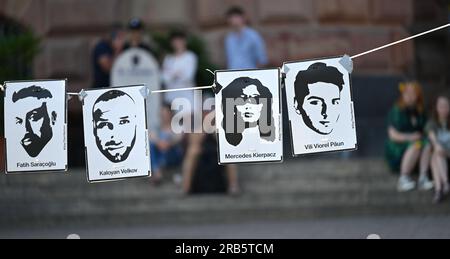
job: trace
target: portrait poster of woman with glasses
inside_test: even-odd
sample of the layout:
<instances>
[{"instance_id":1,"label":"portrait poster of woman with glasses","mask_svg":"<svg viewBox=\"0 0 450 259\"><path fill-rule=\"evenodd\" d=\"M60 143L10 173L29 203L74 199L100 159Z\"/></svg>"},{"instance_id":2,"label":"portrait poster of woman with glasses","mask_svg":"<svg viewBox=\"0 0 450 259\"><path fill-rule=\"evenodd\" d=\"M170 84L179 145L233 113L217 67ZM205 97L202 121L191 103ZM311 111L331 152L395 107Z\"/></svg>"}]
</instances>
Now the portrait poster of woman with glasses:
<instances>
[{"instance_id":1,"label":"portrait poster of woman with glasses","mask_svg":"<svg viewBox=\"0 0 450 259\"><path fill-rule=\"evenodd\" d=\"M219 164L240 163L282 162L283 158L283 148L281 122L280 91L280 69L265 69L263 70L219 71L216 74L216 86L220 88L220 92L216 96L216 121L218 133L219 145Z\"/></svg>"}]
</instances>

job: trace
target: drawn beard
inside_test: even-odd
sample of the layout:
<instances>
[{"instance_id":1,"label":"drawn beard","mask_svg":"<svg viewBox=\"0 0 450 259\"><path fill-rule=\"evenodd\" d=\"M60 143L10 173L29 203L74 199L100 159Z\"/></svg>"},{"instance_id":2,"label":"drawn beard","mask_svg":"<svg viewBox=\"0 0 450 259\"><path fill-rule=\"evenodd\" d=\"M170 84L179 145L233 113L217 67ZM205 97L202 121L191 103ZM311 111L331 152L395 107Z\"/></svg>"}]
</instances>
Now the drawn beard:
<instances>
[{"instance_id":1,"label":"drawn beard","mask_svg":"<svg viewBox=\"0 0 450 259\"><path fill-rule=\"evenodd\" d=\"M42 126L41 131L41 137L40 137L35 134L30 132L26 133L22 140L20 142L22 146L29 156L33 158L36 158L42 151L52 138L53 136L52 130L51 130L50 126Z\"/></svg>"},{"instance_id":2,"label":"drawn beard","mask_svg":"<svg viewBox=\"0 0 450 259\"><path fill-rule=\"evenodd\" d=\"M106 148L103 148L99 139L97 135L95 136L96 138L96 142L97 146L100 151L107 159L113 163L120 163L126 161L128 158L135 145L136 141L136 133L137 131L135 129L134 137L130 146L128 146L124 152L114 152L113 148L110 147L113 146L119 146L117 145L119 144L114 141L107 142L105 145Z\"/></svg>"}]
</instances>

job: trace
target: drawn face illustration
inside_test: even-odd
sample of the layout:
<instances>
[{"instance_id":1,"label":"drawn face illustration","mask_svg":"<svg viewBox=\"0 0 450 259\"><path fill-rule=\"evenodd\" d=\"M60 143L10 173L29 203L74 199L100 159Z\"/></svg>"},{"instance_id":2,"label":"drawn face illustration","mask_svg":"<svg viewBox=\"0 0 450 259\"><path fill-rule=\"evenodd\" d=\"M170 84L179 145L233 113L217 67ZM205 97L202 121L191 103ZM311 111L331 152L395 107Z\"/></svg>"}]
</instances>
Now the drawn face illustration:
<instances>
[{"instance_id":1,"label":"drawn face illustration","mask_svg":"<svg viewBox=\"0 0 450 259\"><path fill-rule=\"evenodd\" d=\"M37 157L51 140L53 136L53 130L52 128L55 124L58 115L54 111L50 113L47 106L47 101L53 98L51 93L49 91L38 86L30 86L32 87L25 88L13 94L13 102L16 107L18 112L16 115L14 123L16 126L16 135L20 137L20 143L29 156L33 158ZM21 112L21 107L32 107L31 109Z\"/></svg>"},{"instance_id":2,"label":"drawn face illustration","mask_svg":"<svg viewBox=\"0 0 450 259\"><path fill-rule=\"evenodd\" d=\"M295 97L294 104L297 112L302 118L307 127L319 134L324 135L328 135L333 132L340 118L341 102L341 91L343 90L344 82L343 74L337 68L329 66L323 63L315 63L309 67L307 71L300 71L297 76L295 83Z\"/></svg>"},{"instance_id":3,"label":"drawn face illustration","mask_svg":"<svg viewBox=\"0 0 450 259\"><path fill-rule=\"evenodd\" d=\"M93 109L94 134L96 139L97 146L103 155L109 160L114 163L119 163L125 161L129 156L135 144L137 127L135 105L134 100L128 95L122 91L112 90L102 95L97 101Z\"/></svg>"},{"instance_id":4,"label":"drawn face illustration","mask_svg":"<svg viewBox=\"0 0 450 259\"><path fill-rule=\"evenodd\" d=\"M222 90L222 109L224 114L224 118L222 124L228 143L234 146L238 146L243 139L242 133L249 128L259 128L261 138L271 142L275 141L275 134L274 117L272 109L273 101L273 96L269 89L260 82L259 80L247 77L239 77Z\"/></svg>"},{"instance_id":5,"label":"drawn face illustration","mask_svg":"<svg viewBox=\"0 0 450 259\"><path fill-rule=\"evenodd\" d=\"M242 98L243 103L236 106L239 114L244 122L249 123L256 123L260 118L263 107L263 103L259 103L260 94L258 91L257 86L251 85L243 89L241 98Z\"/></svg>"},{"instance_id":6,"label":"drawn face illustration","mask_svg":"<svg viewBox=\"0 0 450 259\"><path fill-rule=\"evenodd\" d=\"M320 83L311 84L308 86L310 94L306 96L302 109L305 115L310 121L313 128L317 131L322 134L331 134L337 123L339 119L340 113L340 99L341 101L340 92L338 86L328 83L324 83L320 82Z\"/></svg>"}]
</instances>

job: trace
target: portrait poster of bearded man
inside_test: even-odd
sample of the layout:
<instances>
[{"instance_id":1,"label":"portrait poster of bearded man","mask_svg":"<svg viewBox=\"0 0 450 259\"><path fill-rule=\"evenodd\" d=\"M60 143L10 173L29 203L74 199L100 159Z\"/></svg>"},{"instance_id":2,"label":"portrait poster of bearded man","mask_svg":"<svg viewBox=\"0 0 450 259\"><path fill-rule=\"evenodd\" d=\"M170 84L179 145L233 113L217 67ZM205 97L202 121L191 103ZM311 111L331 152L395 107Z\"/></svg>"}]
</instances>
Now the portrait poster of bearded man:
<instances>
[{"instance_id":1,"label":"portrait poster of bearded man","mask_svg":"<svg viewBox=\"0 0 450 259\"><path fill-rule=\"evenodd\" d=\"M148 129L146 113L146 100L149 94L147 86L131 86L129 87L123 87L86 91L86 95L83 101L83 109L88 178L90 182L104 181L138 177L146 177L150 176L150 158L148 138Z\"/></svg>"},{"instance_id":2,"label":"portrait poster of bearded man","mask_svg":"<svg viewBox=\"0 0 450 259\"><path fill-rule=\"evenodd\" d=\"M49 80L47 81L35 81L9 82L5 83L6 88L5 97L5 115L6 163L6 173L25 172L62 171L67 171L67 130L66 109L67 105L66 90L66 80Z\"/></svg>"}]
</instances>

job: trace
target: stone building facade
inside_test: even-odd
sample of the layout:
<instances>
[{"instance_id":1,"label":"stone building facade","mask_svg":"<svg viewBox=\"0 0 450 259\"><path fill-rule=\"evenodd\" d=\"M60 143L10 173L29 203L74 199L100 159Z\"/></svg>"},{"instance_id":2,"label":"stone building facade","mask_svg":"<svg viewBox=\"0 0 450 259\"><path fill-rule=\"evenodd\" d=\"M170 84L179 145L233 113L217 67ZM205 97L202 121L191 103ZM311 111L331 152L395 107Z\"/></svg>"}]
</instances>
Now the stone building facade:
<instances>
[{"instance_id":1,"label":"stone building facade","mask_svg":"<svg viewBox=\"0 0 450 259\"><path fill-rule=\"evenodd\" d=\"M224 13L230 5L241 5L248 11L251 24L261 31L268 44L271 65L278 66L284 61L338 55L346 53L355 54L407 36L413 31L418 20L424 20L423 24L433 24L446 15L439 0L424 1L404 0L264 0L84 0L0 0L0 14L14 19L30 27L43 39L41 52L35 62L34 73L36 78L54 78L69 77L71 90L77 90L90 85L91 66L90 51L97 40L108 31L109 26L118 22L124 23L132 17L141 17L147 24L149 29L163 30L175 25L187 28L190 32L202 36L207 42L213 61L219 65L224 65L223 39L227 29L225 24ZM418 56L414 41L356 60L357 72L363 74L402 74L413 69Z\"/></svg>"},{"instance_id":2,"label":"stone building facade","mask_svg":"<svg viewBox=\"0 0 450 259\"><path fill-rule=\"evenodd\" d=\"M91 85L91 51L95 43L108 33L110 26L116 23L126 23L131 17L138 17L144 20L149 30L164 31L174 26L182 26L189 32L202 37L207 44L213 62L223 68L225 63L223 42L227 29L224 13L231 5L240 5L247 10L251 24L261 32L268 45L271 66L279 66L285 61L289 61L347 54L356 54L448 22L449 18L449 8L446 0L275 0L83 0L0 0L0 15L13 19L31 28L42 40L41 51L34 63L34 78L68 78L70 91L78 91ZM385 130L385 114L396 97L398 80L407 75L417 77L424 85L428 98L442 89L449 89L450 34L444 30L420 39L399 45L355 60L354 88L361 147L375 147L375 151L360 149L360 154L381 154ZM70 143L79 143L82 136L81 105L69 105L71 113ZM78 165L82 159L83 148L81 144L71 145L71 161Z\"/></svg>"}]
</instances>

